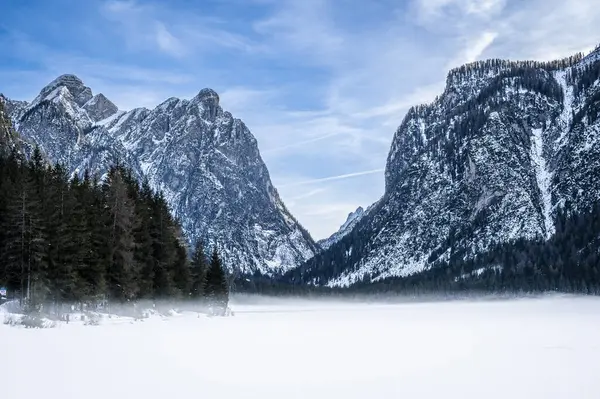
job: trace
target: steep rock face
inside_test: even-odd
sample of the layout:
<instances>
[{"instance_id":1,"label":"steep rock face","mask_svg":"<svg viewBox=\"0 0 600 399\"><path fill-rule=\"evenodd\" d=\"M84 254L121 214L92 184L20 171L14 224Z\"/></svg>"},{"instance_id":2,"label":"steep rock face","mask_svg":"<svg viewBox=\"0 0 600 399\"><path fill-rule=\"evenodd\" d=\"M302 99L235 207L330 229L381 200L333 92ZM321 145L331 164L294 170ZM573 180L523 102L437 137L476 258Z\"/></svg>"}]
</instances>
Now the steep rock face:
<instances>
[{"instance_id":1,"label":"steep rock face","mask_svg":"<svg viewBox=\"0 0 600 399\"><path fill-rule=\"evenodd\" d=\"M386 190L384 195L344 238L288 275L291 280L335 286L416 273L453 257L471 258L499 243L510 242L519 238L547 238L553 233L556 210L561 206L571 211L587 210L600 193L600 141L598 114L600 107L600 63L597 51L582 59L580 55L552 63L516 62L493 60L466 65L449 72L445 91L432 104L411 108L394 136L386 167Z\"/></svg>"},{"instance_id":2,"label":"steep rock face","mask_svg":"<svg viewBox=\"0 0 600 399\"><path fill-rule=\"evenodd\" d=\"M117 113L118 109L115 104L114 104L109 100L101 93L96 95L84 104L82 108L86 111L88 115L92 120L97 122L105 119Z\"/></svg>"},{"instance_id":3,"label":"steep rock face","mask_svg":"<svg viewBox=\"0 0 600 399\"><path fill-rule=\"evenodd\" d=\"M218 94L210 89L203 89L191 100L170 98L152 110L140 108L126 112L120 111L102 93L95 96L77 77L64 75L51 82L31 104L12 102L11 115L22 135L39 146L50 159L67 165L71 172L81 173L87 169L102 176L114 162L126 163L139 179L148 179L152 187L163 192L175 216L179 218L191 242L201 238L207 246L219 248L228 267L236 273L251 274L257 272L268 274L283 273L311 257L318 249L309 234L302 228L285 207L271 181L266 167L260 156L255 138L244 124L220 107Z\"/></svg>"}]
</instances>

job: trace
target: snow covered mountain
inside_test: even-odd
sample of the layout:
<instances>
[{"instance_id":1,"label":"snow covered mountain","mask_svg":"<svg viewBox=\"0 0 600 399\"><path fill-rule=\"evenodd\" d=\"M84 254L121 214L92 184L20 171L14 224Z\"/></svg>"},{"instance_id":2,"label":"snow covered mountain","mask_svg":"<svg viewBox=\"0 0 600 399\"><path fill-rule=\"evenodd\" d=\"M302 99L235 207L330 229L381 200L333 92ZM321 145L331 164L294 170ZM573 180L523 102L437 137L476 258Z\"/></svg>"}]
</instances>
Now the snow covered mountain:
<instances>
[{"instance_id":1,"label":"snow covered mountain","mask_svg":"<svg viewBox=\"0 0 600 399\"><path fill-rule=\"evenodd\" d=\"M328 249L329 247L337 242L347 234L351 231L358 221L364 216L365 212L363 208L359 206L355 211L350 213L342 226L334 233L330 237L321 240L316 243L324 250Z\"/></svg>"},{"instance_id":2,"label":"snow covered mountain","mask_svg":"<svg viewBox=\"0 0 600 399\"><path fill-rule=\"evenodd\" d=\"M266 167L260 156L255 138L244 124L220 107L218 94L210 89L203 89L191 100L170 98L152 110L140 107L127 112L120 110L102 94L93 95L92 90L74 75L62 75L47 85L31 103L7 100L6 108L18 132L27 140L38 145L50 160L66 165L71 172L81 173L86 169L103 175L111 164L118 162L128 165L139 179L148 179L152 187L163 192L173 212L180 220L191 242L202 238L208 247L218 246L228 267L237 273L250 274L256 272L270 275L285 272L313 256L318 248L308 233L303 229L286 208L272 184Z\"/></svg>"},{"instance_id":3,"label":"snow covered mountain","mask_svg":"<svg viewBox=\"0 0 600 399\"><path fill-rule=\"evenodd\" d=\"M405 276L428 269L434 262L457 258L472 258L500 243L506 243L521 238L548 238L554 231L557 210L563 208L570 212L586 211L600 196L600 51L596 50L584 58L580 55L549 63L494 60L472 63L453 70L448 75L445 90L433 103L414 107L408 112L394 137L387 161L385 194L348 234L287 276L293 281L334 286L345 286L361 281L373 281L392 276Z\"/></svg>"}]
</instances>

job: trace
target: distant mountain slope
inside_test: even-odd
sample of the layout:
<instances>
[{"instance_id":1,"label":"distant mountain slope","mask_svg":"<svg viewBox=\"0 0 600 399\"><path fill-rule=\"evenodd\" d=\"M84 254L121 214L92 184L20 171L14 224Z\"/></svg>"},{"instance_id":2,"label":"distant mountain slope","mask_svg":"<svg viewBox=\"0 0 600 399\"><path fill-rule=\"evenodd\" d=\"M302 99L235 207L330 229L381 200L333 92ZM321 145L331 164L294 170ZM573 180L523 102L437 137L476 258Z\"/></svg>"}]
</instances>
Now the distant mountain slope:
<instances>
[{"instance_id":1,"label":"distant mountain slope","mask_svg":"<svg viewBox=\"0 0 600 399\"><path fill-rule=\"evenodd\" d=\"M384 196L343 238L286 276L290 281L335 286L345 286L361 281L376 281L387 277L411 275L428 269L436 262L446 262L452 259L470 259L499 244L521 239L547 239L555 230L556 215L559 208L569 212L586 212L600 196L600 56L598 49L586 57L578 56L549 63L494 60L472 63L453 70L449 73L445 90L433 103L411 108L394 136L386 166L386 187Z\"/></svg>"},{"instance_id":2,"label":"distant mountain slope","mask_svg":"<svg viewBox=\"0 0 600 399\"><path fill-rule=\"evenodd\" d=\"M362 207L358 207L355 211L350 213L347 218L343 225L334 233L330 237L321 240L317 242L320 247L325 250L337 242L343 237L348 234L360 219L364 216L365 212Z\"/></svg>"},{"instance_id":3,"label":"distant mountain slope","mask_svg":"<svg viewBox=\"0 0 600 399\"><path fill-rule=\"evenodd\" d=\"M266 167L260 156L255 138L244 124L220 107L218 93L205 88L190 100L170 98L154 109L137 108L127 112L121 111L102 94L93 95L92 90L74 75L62 75L47 85L31 103L7 100L7 109L19 133L27 140L36 144L52 161L64 163L71 172L81 173L87 169L103 175L110 165L118 162L126 164L139 179L148 179L153 189L163 192L175 216L179 218L190 240L203 239L208 246L218 246L227 265L235 273L250 274L257 272L271 275L287 271L313 256L318 247L286 208L272 184Z\"/></svg>"}]
</instances>

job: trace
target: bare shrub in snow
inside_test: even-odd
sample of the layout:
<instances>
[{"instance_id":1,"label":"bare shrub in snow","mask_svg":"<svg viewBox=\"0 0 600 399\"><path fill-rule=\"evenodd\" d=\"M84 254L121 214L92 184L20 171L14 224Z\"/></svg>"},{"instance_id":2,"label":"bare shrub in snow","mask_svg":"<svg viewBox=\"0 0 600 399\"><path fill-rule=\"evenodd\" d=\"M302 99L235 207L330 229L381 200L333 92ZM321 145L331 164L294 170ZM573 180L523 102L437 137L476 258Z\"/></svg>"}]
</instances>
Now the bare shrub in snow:
<instances>
[{"instance_id":1,"label":"bare shrub in snow","mask_svg":"<svg viewBox=\"0 0 600 399\"><path fill-rule=\"evenodd\" d=\"M24 316L21 321L21 325L27 328L52 328L56 327L56 322L43 317L39 314L30 314Z\"/></svg>"},{"instance_id":2,"label":"bare shrub in snow","mask_svg":"<svg viewBox=\"0 0 600 399\"><path fill-rule=\"evenodd\" d=\"M87 315L82 315L82 320L84 321L84 325L89 326L97 326L101 324L101 322L102 318L100 314L91 312L88 312Z\"/></svg>"},{"instance_id":3,"label":"bare shrub in snow","mask_svg":"<svg viewBox=\"0 0 600 399\"><path fill-rule=\"evenodd\" d=\"M23 316L22 315L12 314L6 314L4 318L3 324L13 326L21 325Z\"/></svg>"}]
</instances>

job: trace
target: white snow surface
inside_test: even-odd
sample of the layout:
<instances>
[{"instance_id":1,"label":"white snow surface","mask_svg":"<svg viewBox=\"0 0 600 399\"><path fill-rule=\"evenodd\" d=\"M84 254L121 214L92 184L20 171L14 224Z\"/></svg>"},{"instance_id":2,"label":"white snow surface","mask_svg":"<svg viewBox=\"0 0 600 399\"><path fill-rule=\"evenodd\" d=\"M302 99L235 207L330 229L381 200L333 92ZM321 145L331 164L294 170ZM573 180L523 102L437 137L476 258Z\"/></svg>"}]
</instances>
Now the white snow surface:
<instances>
[{"instance_id":1,"label":"white snow surface","mask_svg":"<svg viewBox=\"0 0 600 399\"><path fill-rule=\"evenodd\" d=\"M0 325L0 372L3 398L46 398L77 399L194 397L211 398L462 398L515 399L596 398L600 388L597 360L600 356L597 334L600 329L600 298L546 297L534 299L461 301L414 303L347 303L321 302L234 304L235 316L224 318L199 317L192 313L175 314L170 317L152 317L143 322L128 321L124 318L105 320L101 326L85 326L80 323L61 324L54 329L34 330Z\"/></svg>"}]
</instances>

